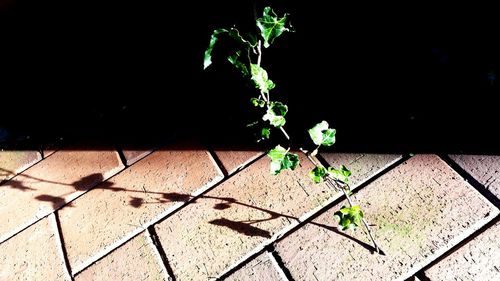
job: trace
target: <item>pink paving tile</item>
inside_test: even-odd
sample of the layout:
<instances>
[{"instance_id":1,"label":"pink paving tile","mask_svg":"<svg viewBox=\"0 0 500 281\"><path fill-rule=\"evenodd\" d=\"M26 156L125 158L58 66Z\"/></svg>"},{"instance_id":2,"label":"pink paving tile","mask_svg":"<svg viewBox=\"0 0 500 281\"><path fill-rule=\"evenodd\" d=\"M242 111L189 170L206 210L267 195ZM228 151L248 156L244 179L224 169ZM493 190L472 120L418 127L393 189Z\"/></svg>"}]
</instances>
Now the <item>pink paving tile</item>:
<instances>
[{"instance_id":1,"label":"pink paving tile","mask_svg":"<svg viewBox=\"0 0 500 281\"><path fill-rule=\"evenodd\" d=\"M17 280L21 281L30 280L36 281L55 280L71 280L65 266L56 226L54 215L50 215L48 218L44 218L17 235L5 242L0 244L0 281L12 281Z\"/></svg>"},{"instance_id":2,"label":"pink paving tile","mask_svg":"<svg viewBox=\"0 0 500 281\"><path fill-rule=\"evenodd\" d=\"M59 151L46 159L0 186L0 214L2 218L2 224L0 224L0 243L9 237L69 202L100 182L120 171L123 167L117 153L113 151Z\"/></svg>"},{"instance_id":3,"label":"pink paving tile","mask_svg":"<svg viewBox=\"0 0 500 281\"><path fill-rule=\"evenodd\" d=\"M500 199L500 156L478 155L451 155L450 157L479 182L487 189L493 193L496 197Z\"/></svg>"},{"instance_id":4,"label":"pink paving tile","mask_svg":"<svg viewBox=\"0 0 500 281\"><path fill-rule=\"evenodd\" d=\"M194 194L210 187L222 178L222 174L207 151L203 150L160 150L139 161L116 176L98 186L83 196L74 201L72 205L65 207L59 211L61 226L69 261L73 272L78 272L122 243L183 204Z\"/></svg>"},{"instance_id":5,"label":"pink paving tile","mask_svg":"<svg viewBox=\"0 0 500 281\"><path fill-rule=\"evenodd\" d=\"M37 151L0 151L0 183L11 178L17 174L31 166L41 160L41 154Z\"/></svg>"},{"instance_id":6,"label":"pink paving tile","mask_svg":"<svg viewBox=\"0 0 500 281\"><path fill-rule=\"evenodd\" d=\"M332 167L337 168L341 165L345 165L352 173L352 174L349 180L351 185L354 186L369 178L371 175L375 174L382 169L392 164L401 159L401 155L391 154L373 154L351 153L321 153L321 155Z\"/></svg>"},{"instance_id":7,"label":"pink paving tile","mask_svg":"<svg viewBox=\"0 0 500 281\"><path fill-rule=\"evenodd\" d=\"M151 281L170 280L159 255L150 237L144 232L143 232L94 264L84 270L75 277L75 281L87 281L91 280L108 281L116 281L114 280L127 281L146 280Z\"/></svg>"},{"instance_id":8,"label":"pink paving tile","mask_svg":"<svg viewBox=\"0 0 500 281\"><path fill-rule=\"evenodd\" d=\"M131 165L143 158L151 153L152 153L152 149L150 150L131 150L127 149L122 151L127 165Z\"/></svg>"},{"instance_id":9,"label":"pink paving tile","mask_svg":"<svg viewBox=\"0 0 500 281\"><path fill-rule=\"evenodd\" d=\"M216 150L215 152L228 174L232 174L240 169L245 165L258 157L264 153L263 151L249 151L227 150Z\"/></svg>"},{"instance_id":10,"label":"pink paving tile","mask_svg":"<svg viewBox=\"0 0 500 281\"><path fill-rule=\"evenodd\" d=\"M322 184L314 185L307 175L314 166L301 154L301 166L295 171L285 171L275 177L269 174L269 159L265 157L255 162L226 181L162 222L155 226L174 274L178 280L205 280L222 274L245 257L262 249L263 245L296 224L301 217L318 208L339 195Z\"/></svg>"},{"instance_id":11,"label":"pink paving tile","mask_svg":"<svg viewBox=\"0 0 500 281\"><path fill-rule=\"evenodd\" d=\"M276 281L286 281L285 277L281 277L276 267L275 262L268 252L261 254L252 260L244 266L229 276L229 277L223 280L228 281L253 281L257 280Z\"/></svg>"},{"instance_id":12,"label":"pink paving tile","mask_svg":"<svg viewBox=\"0 0 500 281\"><path fill-rule=\"evenodd\" d=\"M497 223L463 246L444 259L425 271L425 275L433 281L444 280L464 280L476 281L474 280L489 281L500 280L500 222Z\"/></svg>"},{"instance_id":13,"label":"pink paving tile","mask_svg":"<svg viewBox=\"0 0 500 281\"><path fill-rule=\"evenodd\" d=\"M405 280L443 253L488 222L498 214L498 210L493 206L440 159L432 155L418 155L406 161L362 189L355 195L355 199L364 209L368 222L375 225L373 229L376 238L386 255L373 254L369 251L371 243L366 234L361 230L344 235L337 232L337 225L332 214L347 202L339 204L277 243L276 249L295 280Z\"/></svg>"}]
</instances>

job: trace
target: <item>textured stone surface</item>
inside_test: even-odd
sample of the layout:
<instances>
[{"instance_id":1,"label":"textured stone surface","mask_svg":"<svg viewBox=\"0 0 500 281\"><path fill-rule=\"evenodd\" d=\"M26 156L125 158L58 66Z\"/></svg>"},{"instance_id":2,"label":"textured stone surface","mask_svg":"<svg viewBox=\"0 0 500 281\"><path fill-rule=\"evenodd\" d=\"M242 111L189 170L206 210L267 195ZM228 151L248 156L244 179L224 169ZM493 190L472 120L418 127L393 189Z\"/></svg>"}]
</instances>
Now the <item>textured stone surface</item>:
<instances>
[{"instance_id":1,"label":"textured stone surface","mask_svg":"<svg viewBox=\"0 0 500 281\"><path fill-rule=\"evenodd\" d=\"M0 212L2 219L0 226L0 241L4 240L29 225L64 205L105 179L116 173L123 168L117 153L113 151L59 151L46 159L0 186Z\"/></svg>"},{"instance_id":2,"label":"textured stone surface","mask_svg":"<svg viewBox=\"0 0 500 281\"><path fill-rule=\"evenodd\" d=\"M152 153L152 150L123 150L123 154L125 158L126 162L127 165L131 165L139 160L143 158L149 154Z\"/></svg>"},{"instance_id":3,"label":"textured stone surface","mask_svg":"<svg viewBox=\"0 0 500 281\"><path fill-rule=\"evenodd\" d=\"M86 281L90 280L109 281L113 281L117 280L124 281L149 280L153 281L164 280L168 280L168 275L164 268L160 257L151 240L146 233L141 233L130 241L125 244L91 266L83 271L75 277L75 281Z\"/></svg>"},{"instance_id":4,"label":"textured stone surface","mask_svg":"<svg viewBox=\"0 0 500 281\"><path fill-rule=\"evenodd\" d=\"M0 183L11 178L20 172L24 170L41 160L41 154L36 151L0 151Z\"/></svg>"},{"instance_id":5,"label":"textured stone surface","mask_svg":"<svg viewBox=\"0 0 500 281\"><path fill-rule=\"evenodd\" d=\"M500 156L476 155L450 155L451 158L472 176L479 182L500 199Z\"/></svg>"},{"instance_id":6,"label":"textured stone surface","mask_svg":"<svg viewBox=\"0 0 500 281\"><path fill-rule=\"evenodd\" d=\"M483 281L492 280L500 280L500 222L497 223L444 259L425 271L425 275L432 281L443 280L468 280L472 281L479 280Z\"/></svg>"},{"instance_id":7,"label":"textured stone surface","mask_svg":"<svg viewBox=\"0 0 500 281\"><path fill-rule=\"evenodd\" d=\"M244 266L229 276L225 281L254 281L258 280L273 281L286 281L281 279L279 274L269 257L268 253L263 253L258 256L252 260Z\"/></svg>"},{"instance_id":8,"label":"textured stone surface","mask_svg":"<svg viewBox=\"0 0 500 281\"><path fill-rule=\"evenodd\" d=\"M333 213L347 202L342 202L303 227L277 243L276 249L295 280L403 280L408 278L439 255L456 244L498 214L498 210L494 207L441 160L435 155L420 155L412 158L387 173L361 190L355 196L355 200L363 207L368 222L375 225L373 228L376 239L385 252L386 256L370 253L371 243L362 230L344 235L336 231L337 224L333 218Z\"/></svg>"},{"instance_id":9,"label":"textured stone surface","mask_svg":"<svg viewBox=\"0 0 500 281\"><path fill-rule=\"evenodd\" d=\"M72 205L64 208L59 211L61 226L69 261L73 271L77 272L94 260L111 250L124 240L141 231L146 226L166 215L172 208L190 198L189 194L211 185L223 177L216 168L213 160L205 150L168 150L156 152L146 157L116 176L74 201Z\"/></svg>"},{"instance_id":10,"label":"textured stone surface","mask_svg":"<svg viewBox=\"0 0 500 281\"><path fill-rule=\"evenodd\" d=\"M5 242L0 244L0 280L10 281L17 280L21 281L30 280L38 280L42 281L49 280L70 280L65 268L64 261L58 246L58 235L56 234L55 223L50 221L54 217L48 217L38 222Z\"/></svg>"},{"instance_id":11,"label":"textured stone surface","mask_svg":"<svg viewBox=\"0 0 500 281\"><path fill-rule=\"evenodd\" d=\"M215 152L228 174L232 174L246 164L251 161L263 154L263 151L246 151L224 150L216 150Z\"/></svg>"},{"instance_id":12,"label":"textured stone surface","mask_svg":"<svg viewBox=\"0 0 500 281\"><path fill-rule=\"evenodd\" d=\"M269 159L265 157L257 161L216 188L156 226L158 234L167 253L169 261L178 280L205 280L210 276L217 276L227 268L273 235L289 226L301 216L319 206L332 197L337 195L328 189L324 184L314 185L307 176L313 165L301 154L301 167L294 171L285 171L276 177L269 174Z\"/></svg>"},{"instance_id":13,"label":"textured stone surface","mask_svg":"<svg viewBox=\"0 0 500 281\"><path fill-rule=\"evenodd\" d=\"M401 155L389 154L372 154L350 153L321 153L321 155L332 167L337 168L341 165L345 165L352 173L352 174L349 180L351 185L355 185L370 177L372 175L376 173L380 170L388 166L401 158Z\"/></svg>"}]
</instances>

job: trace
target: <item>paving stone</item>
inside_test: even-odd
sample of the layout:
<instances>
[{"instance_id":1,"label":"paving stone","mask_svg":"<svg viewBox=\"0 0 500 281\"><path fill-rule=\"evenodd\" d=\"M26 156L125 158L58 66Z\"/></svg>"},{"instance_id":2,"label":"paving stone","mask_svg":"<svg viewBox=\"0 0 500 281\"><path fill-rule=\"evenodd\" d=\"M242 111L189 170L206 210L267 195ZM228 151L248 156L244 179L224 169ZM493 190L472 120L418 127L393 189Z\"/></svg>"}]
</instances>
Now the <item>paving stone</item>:
<instances>
[{"instance_id":1,"label":"paving stone","mask_svg":"<svg viewBox=\"0 0 500 281\"><path fill-rule=\"evenodd\" d=\"M287 279L281 279L280 275L276 269L268 254L264 253L258 256L241 268L229 276L225 281L253 281L257 280L274 281L284 281Z\"/></svg>"},{"instance_id":2,"label":"paving stone","mask_svg":"<svg viewBox=\"0 0 500 281\"><path fill-rule=\"evenodd\" d=\"M433 155L418 155L406 161L365 187L353 197L363 208L368 222L372 224L375 237L386 255L371 254L371 241L362 230L345 233L339 233L332 214L347 202L339 204L277 243L276 249L295 280L405 280L443 253L489 221L498 214L498 210L493 206L439 158Z\"/></svg>"},{"instance_id":3,"label":"paving stone","mask_svg":"<svg viewBox=\"0 0 500 281\"><path fill-rule=\"evenodd\" d=\"M192 194L205 189L222 179L222 175L206 150L162 150L153 153L76 200L71 205L64 208L59 211L61 226L69 261L73 272L78 272L92 262L101 257L131 237L184 203Z\"/></svg>"},{"instance_id":4,"label":"paving stone","mask_svg":"<svg viewBox=\"0 0 500 281\"><path fill-rule=\"evenodd\" d=\"M478 155L450 155L450 157L473 177L495 195L500 199L500 156Z\"/></svg>"},{"instance_id":5,"label":"paving stone","mask_svg":"<svg viewBox=\"0 0 500 281\"><path fill-rule=\"evenodd\" d=\"M22 281L29 280L38 280L42 281L49 280L71 280L66 270L59 242L55 222L53 215L43 219L5 242L0 244L0 280L11 281L18 280Z\"/></svg>"},{"instance_id":6,"label":"paving stone","mask_svg":"<svg viewBox=\"0 0 500 281\"><path fill-rule=\"evenodd\" d=\"M265 152L259 151L248 151L240 150L242 151L230 150L216 150L215 152L228 174L231 174L238 170L243 166L255 159Z\"/></svg>"},{"instance_id":7,"label":"paving stone","mask_svg":"<svg viewBox=\"0 0 500 281\"><path fill-rule=\"evenodd\" d=\"M44 155L44 158L47 158L48 157L57 151L59 150L56 149L48 149L43 151Z\"/></svg>"},{"instance_id":8,"label":"paving stone","mask_svg":"<svg viewBox=\"0 0 500 281\"><path fill-rule=\"evenodd\" d=\"M144 232L143 232L94 264L87 268L75 277L75 281L99 280L100 281L112 281L119 280L124 281L149 280L153 281L162 280L169 280L168 275L163 265L160 257L150 237Z\"/></svg>"},{"instance_id":9,"label":"paving stone","mask_svg":"<svg viewBox=\"0 0 500 281\"><path fill-rule=\"evenodd\" d=\"M361 182L377 172L395 162L401 158L401 155L391 154L372 154L350 153L321 153L321 155L332 167L337 168L341 165L345 165L352 173L352 174L349 180L353 186Z\"/></svg>"},{"instance_id":10,"label":"paving stone","mask_svg":"<svg viewBox=\"0 0 500 281\"><path fill-rule=\"evenodd\" d=\"M327 188L324 184L314 185L307 175L314 166L300 153L301 167L294 171L285 171L276 177L269 174L269 159L265 157L255 162L223 183L156 226L158 234L166 251L167 256L177 280L205 280L209 277L218 276L238 261L259 247L274 235L280 235L280 231L290 227L296 223L298 218L320 206L333 197L339 196Z\"/></svg>"},{"instance_id":11,"label":"paving stone","mask_svg":"<svg viewBox=\"0 0 500 281\"><path fill-rule=\"evenodd\" d=\"M151 153L152 153L152 149L150 150L123 150L123 152L126 162L127 165L131 165L138 161Z\"/></svg>"},{"instance_id":12,"label":"paving stone","mask_svg":"<svg viewBox=\"0 0 500 281\"><path fill-rule=\"evenodd\" d=\"M442 280L465 280L476 281L474 280L489 281L500 280L500 221L494 225L444 259L425 271L425 276L433 281Z\"/></svg>"},{"instance_id":13,"label":"paving stone","mask_svg":"<svg viewBox=\"0 0 500 281\"><path fill-rule=\"evenodd\" d=\"M41 160L41 154L37 151L0 151L0 183L1 183L11 178L17 174L31 166Z\"/></svg>"},{"instance_id":14,"label":"paving stone","mask_svg":"<svg viewBox=\"0 0 500 281\"><path fill-rule=\"evenodd\" d=\"M117 153L113 151L59 151L46 159L0 186L0 212L2 219L0 226L0 242L4 240L38 220L64 205L123 168Z\"/></svg>"}]
</instances>

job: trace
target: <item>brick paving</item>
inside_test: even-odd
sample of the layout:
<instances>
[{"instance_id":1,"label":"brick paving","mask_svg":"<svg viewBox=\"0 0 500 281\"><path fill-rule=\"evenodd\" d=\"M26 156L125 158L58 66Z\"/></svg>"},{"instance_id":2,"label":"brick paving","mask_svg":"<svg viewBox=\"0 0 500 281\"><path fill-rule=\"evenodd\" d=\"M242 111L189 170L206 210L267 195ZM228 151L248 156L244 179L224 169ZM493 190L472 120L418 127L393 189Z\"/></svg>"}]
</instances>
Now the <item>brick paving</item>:
<instances>
[{"instance_id":1,"label":"brick paving","mask_svg":"<svg viewBox=\"0 0 500 281\"><path fill-rule=\"evenodd\" d=\"M257 280L280 281L285 281L286 277L273 258L270 253L266 252L261 254L242 267L242 268L235 272L225 279L227 281L248 281Z\"/></svg>"},{"instance_id":2,"label":"brick paving","mask_svg":"<svg viewBox=\"0 0 500 281\"><path fill-rule=\"evenodd\" d=\"M498 203L485 193L498 197L499 156L451 155L443 160L437 155L417 155L411 158L385 154L322 154L322 158L334 166L345 163L353 172L351 185L354 190L353 198L363 206L376 238L386 255L374 253L369 239L361 229L354 232L339 232L332 214L345 203L342 194L331 190L324 184L312 184L306 175L313 166L301 153L301 166L295 171L286 171L277 176L270 176L267 157L260 151L208 151L201 146L192 149L162 148L158 150L122 151L122 160L117 151L55 151L48 157L36 151L0 151L0 216L0 280L334 280L500 280L499 215Z\"/></svg>"},{"instance_id":3,"label":"brick paving","mask_svg":"<svg viewBox=\"0 0 500 281\"><path fill-rule=\"evenodd\" d=\"M63 206L70 207L73 200L99 183L121 170L123 166L116 152L112 151L59 151L1 185L0 194L0 213L2 217L2 224L0 224L0 241L4 241L19 231Z\"/></svg>"}]
</instances>

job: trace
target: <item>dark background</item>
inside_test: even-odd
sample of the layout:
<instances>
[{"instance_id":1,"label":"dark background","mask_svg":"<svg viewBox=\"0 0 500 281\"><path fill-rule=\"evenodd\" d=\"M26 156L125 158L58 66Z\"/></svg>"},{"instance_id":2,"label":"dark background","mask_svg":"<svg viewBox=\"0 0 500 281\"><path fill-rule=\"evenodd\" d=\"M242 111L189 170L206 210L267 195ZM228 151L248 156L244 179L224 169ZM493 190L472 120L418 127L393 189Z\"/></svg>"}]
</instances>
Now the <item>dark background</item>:
<instances>
[{"instance_id":1,"label":"dark background","mask_svg":"<svg viewBox=\"0 0 500 281\"><path fill-rule=\"evenodd\" d=\"M70 1L37 1L29 2L12 0L3 2L1 26L0 144L4 147L26 147L64 139L81 143L83 148L114 144L147 146L152 142L175 135L202 139L215 145L247 148L253 140L252 131L244 126L262 115L250 106L249 99L256 94L251 84L241 78L224 59L232 42L222 39L214 52L214 63L207 71L202 71L203 55L213 28L237 26L242 32L253 32L255 11L260 15L264 5L272 5L279 14L290 13L295 32L286 34L264 53L263 64L278 87L270 94L289 105L287 129L300 145L306 138L305 131L321 120L328 120L338 130L336 150L345 151L471 153L500 153L498 127L499 64L498 25L494 22L493 8L486 5L479 7L452 5L404 5L326 4L322 1L209 1L215 3L187 1L183 3Z\"/></svg>"}]
</instances>

